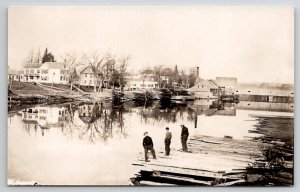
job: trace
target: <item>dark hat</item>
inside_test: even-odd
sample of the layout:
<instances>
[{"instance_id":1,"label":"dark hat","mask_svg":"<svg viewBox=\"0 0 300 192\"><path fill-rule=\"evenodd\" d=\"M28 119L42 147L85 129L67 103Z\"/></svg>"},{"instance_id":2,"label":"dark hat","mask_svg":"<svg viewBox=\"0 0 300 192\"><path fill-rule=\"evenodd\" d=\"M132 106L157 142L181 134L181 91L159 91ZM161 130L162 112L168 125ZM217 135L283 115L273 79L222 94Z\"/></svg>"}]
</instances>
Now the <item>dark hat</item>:
<instances>
[{"instance_id":1,"label":"dark hat","mask_svg":"<svg viewBox=\"0 0 300 192\"><path fill-rule=\"evenodd\" d=\"M148 132L144 132L144 135L148 134Z\"/></svg>"},{"instance_id":2,"label":"dark hat","mask_svg":"<svg viewBox=\"0 0 300 192\"><path fill-rule=\"evenodd\" d=\"M169 127L166 127L166 130L169 130Z\"/></svg>"}]
</instances>

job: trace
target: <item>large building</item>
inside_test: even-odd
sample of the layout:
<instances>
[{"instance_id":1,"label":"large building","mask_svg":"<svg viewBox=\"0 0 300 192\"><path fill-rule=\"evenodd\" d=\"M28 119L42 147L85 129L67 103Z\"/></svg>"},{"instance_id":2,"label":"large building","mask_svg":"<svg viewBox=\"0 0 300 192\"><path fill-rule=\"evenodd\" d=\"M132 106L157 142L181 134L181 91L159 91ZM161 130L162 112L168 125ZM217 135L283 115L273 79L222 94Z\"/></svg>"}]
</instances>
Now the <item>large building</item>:
<instances>
[{"instance_id":1,"label":"large building","mask_svg":"<svg viewBox=\"0 0 300 192\"><path fill-rule=\"evenodd\" d=\"M62 84L68 84L69 82L69 71L66 67L65 63L51 62L46 62L42 64L37 63L29 64L28 64L24 66L23 73L20 77L20 81L29 82L49 83Z\"/></svg>"},{"instance_id":2,"label":"large building","mask_svg":"<svg viewBox=\"0 0 300 192\"><path fill-rule=\"evenodd\" d=\"M158 82L156 81L154 81L154 76L150 74L141 74L137 75L131 75L127 76L127 83L124 89L124 90L135 91L133 90L146 89L151 89L158 88Z\"/></svg>"}]
</instances>

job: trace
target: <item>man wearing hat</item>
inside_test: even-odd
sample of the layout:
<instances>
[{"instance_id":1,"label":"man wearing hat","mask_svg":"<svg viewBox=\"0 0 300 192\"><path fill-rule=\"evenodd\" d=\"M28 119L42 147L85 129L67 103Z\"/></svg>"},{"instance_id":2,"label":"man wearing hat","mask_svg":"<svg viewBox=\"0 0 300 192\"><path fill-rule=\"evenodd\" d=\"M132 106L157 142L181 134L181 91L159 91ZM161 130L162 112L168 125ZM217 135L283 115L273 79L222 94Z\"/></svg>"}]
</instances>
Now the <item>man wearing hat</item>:
<instances>
[{"instance_id":1,"label":"man wearing hat","mask_svg":"<svg viewBox=\"0 0 300 192\"><path fill-rule=\"evenodd\" d=\"M181 125L182 129L181 134L181 138L182 148L184 152L187 152L188 151L187 146L187 141L189 134L188 128L186 127L182 124Z\"/></svg>"},{"instance_id":2,"label":"man wearing hat","mask_svg":"<svg viewBox=\"0 0 300 192\"><path fill-rule=\"evenodd\" d=\"M170 154L170 146L171 142L172 134L169 130L169 127L166 127L166 131L165 142L164 140L165 144L165 150L166 154L164 155L169 156Z\"/></svg>"},{"instance_id":3,"label":"man wearing hat","mask_svg":"<svg viewBox=\"0 0 300 192\"><path fill-rule=\"evenodd\" d=\"M149 162L148 157L148 150L150 150L154 159L156 159L155 151L153 147L153 144L152 139L149 135L148 137L148 132L145 132L144 135L143 144L145 155L145 161L148 162Z\"/></svg>"}]
</instances>

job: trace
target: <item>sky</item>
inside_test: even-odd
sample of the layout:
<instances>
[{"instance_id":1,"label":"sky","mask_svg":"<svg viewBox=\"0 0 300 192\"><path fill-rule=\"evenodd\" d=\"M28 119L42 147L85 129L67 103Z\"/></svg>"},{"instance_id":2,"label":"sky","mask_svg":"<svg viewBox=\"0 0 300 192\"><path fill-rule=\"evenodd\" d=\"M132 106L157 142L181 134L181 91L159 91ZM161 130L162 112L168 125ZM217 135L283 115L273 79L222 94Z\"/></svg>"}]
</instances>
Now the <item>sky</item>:
<instances>
[{"instance_id":1,"label":"sky","mask_svg":"<svg viewBox=\"0 0 300 192\"><path fill-rule=\"evenodd\" d=\"M290 7L188 7L181 6L162 7L112 7L9 7L8 20L8 64L10 68L20 69L33 48L36 53L40 49L43 54L46 47L59 61L64 54L74 52L78 54L96 52L103 54L110 52L119 57L130 56L128 71L137 71L144 68L160 65L171 67L177 65L179 70L199 67L200 76L205 79L214 79L218 76L227 77L237 77L239 82L255 82L294 83L294 10Z\"/></svg>"}]
</instances>

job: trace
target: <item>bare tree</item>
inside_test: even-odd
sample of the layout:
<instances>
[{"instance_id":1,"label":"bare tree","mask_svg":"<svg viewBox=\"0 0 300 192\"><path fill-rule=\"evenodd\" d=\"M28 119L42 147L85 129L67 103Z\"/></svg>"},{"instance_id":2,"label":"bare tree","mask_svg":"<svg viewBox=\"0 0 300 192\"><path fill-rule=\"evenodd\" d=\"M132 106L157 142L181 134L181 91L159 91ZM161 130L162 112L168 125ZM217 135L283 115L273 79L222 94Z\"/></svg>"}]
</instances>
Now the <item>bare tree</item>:
<instances>
[{"instance_id":1,"label":"bare tree","mask_svg":"<svg viewBox=\"0 0 300 192\"><path fill-rule=\"evenodd\" d=\"M79 57L77 56L76 52L72 52L70 53L66 53L61 56L61 58L64 62L66 66L65 66L69 71L69 82L71 91L73 89L73 85L75 84L78 79L79 81L79 76L76 71L76 67L80 65L79 61Z\"/></svg>"},{"instance_id":2,"label":"bare tree","mask_svg":"<svg viewBox=\"0 0 300 192\"><path fill-rule=\"evenodd\" d=\"M98 90L102 87L103 79L103 74L101 71L104 65L103 64L105 60L105 57L101 55L96 51L91 53L83 55L84 62L85 61L90 66L93 73L94 79L94 92L97 92L97 85L99 84L99 88ZM100 85L99 83L97 82L100 82Z\"/></svg>"},{"instance_id":3,"label":"bare tree","mask_svg":"<svg viewBox=\"0 0 300 192\"><path fill-rule=\"evenodd\" d=\"M122 91L126 84L126 74L128 63L128 62L130 58L131 57L128 56L120 58L118 63L117 68L119 76L118 78L119 82L119 85L120 87Z\"/></svg>"}]
</instances>

